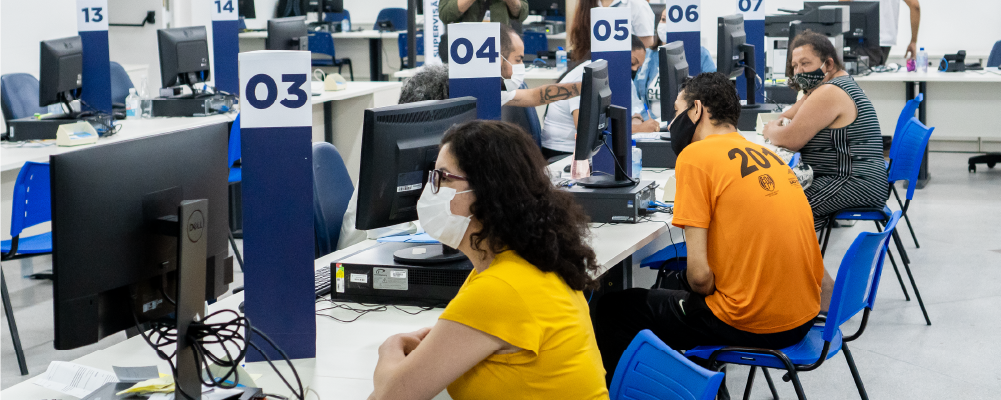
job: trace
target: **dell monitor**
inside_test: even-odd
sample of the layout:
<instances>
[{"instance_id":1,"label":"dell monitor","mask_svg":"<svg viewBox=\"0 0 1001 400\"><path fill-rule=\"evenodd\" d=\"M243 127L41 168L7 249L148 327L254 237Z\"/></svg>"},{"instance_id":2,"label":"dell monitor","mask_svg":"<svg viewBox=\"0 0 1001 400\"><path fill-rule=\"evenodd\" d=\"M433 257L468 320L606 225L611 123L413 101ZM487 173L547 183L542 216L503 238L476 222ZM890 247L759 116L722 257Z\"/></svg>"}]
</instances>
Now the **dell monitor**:
<instances>
[{"instance_id":1,"label":"dell monitor","mask_svg":"<svg viewBox=\"0 0 1001 400\"><path fill-rule=\"evenodd\" d=\"M228 233L227 160L228 128L224 123L62 153L50 157L53 251L54 347L58 350L72 349L95 343L102 338L146 322L155 321L176 327L178 342L176 360L178 385L190 393L198 393L201 373L185 333L190 323L204 316L205 302L224 294L232 280L232 263L227 245Z\"/></svg>"},{"instance_id":2,"label":"dell monitor","mask_svg":"<svg viewBox=\"0 0 1001 400\"><path fill-rule=\"evenodd\" d=\"M472 96L453 99L424 101L365 110L358 189L356 228L360 230L374 229L417 220L417 203L437 159L440 142L446 132L451 126L476 119L476 100ZM394 258L404 264L427 264L462 260L465 256L453 249L444 248L440 245L428 246L426 254L414 255L410 249Z\"/></svg>"},{"instance_id":3,"label":"dell monitor","mask_svg":"<svg viewBox=\"0 0 1001 400\"><path fill-rule=\"evenodd\" d=\"M82 43L80 35L72 37L43 41L40 44L39 98L39 107L45 107L51 104L64 103L69 113L69 102L79 97L82 86Z\"/></svg>"},{"instance_id":4,"label":"dell monitor","mask_svg":"<svg viewBox=\"0 0 1001 400\"><path fill-rule=\"evenodd\" d=\"M157 30L161 80L162 87L167 88L179 85L188 85L194 93L193 84L208 80L210 76L209 57L205 26L195 26L181 28L163 29Z\"/></svg>"},{"instance_id":5,"label":"dell monitor","mask_svg":"<svg viewBox=\"0 0 1001 400\"><path fill-rule=\"evenodd\" d=\"M266 44L266 50L299 50L308 51L308 32L304 17L292 17L272 19L267 22L267 30L268 34Z\"/></svg>"},{"instance_id":6,"label":"dell monitor","mask_svg":"<svg viewBox=\"0 0 1001 400\"><path fill-rule=\"evenodd\" d=\"M660 106L661 104L660 116L662 121L672 121L675 116L674 103L678 95L679 90L682 83L688 76L688 63L685 56L685 50L683 41L676 41L671 43L664 45L659 48L660 78Z\"/></svg>"},{"instance_id":7,"label":"dell monitor","mask_svg":"<svg viewBox=\"0 0 1001 400\"><path fill-rule=\"evenodd\" d=\"M626 141L625 119L628 118L626 110L620 107L611 105L611 91L608 79L608 63L604 60L597 60L584 67L581 90L580 104L573 162L577 170L586 169L592 157L605 143L605 130L611 129L613 145L611 149L616 162L615 174L591 176L575 179L576 183L584 187L593 188L609 188L630 186L635 184L625 172L627 146Z\"/></svg>"}]
</instances>

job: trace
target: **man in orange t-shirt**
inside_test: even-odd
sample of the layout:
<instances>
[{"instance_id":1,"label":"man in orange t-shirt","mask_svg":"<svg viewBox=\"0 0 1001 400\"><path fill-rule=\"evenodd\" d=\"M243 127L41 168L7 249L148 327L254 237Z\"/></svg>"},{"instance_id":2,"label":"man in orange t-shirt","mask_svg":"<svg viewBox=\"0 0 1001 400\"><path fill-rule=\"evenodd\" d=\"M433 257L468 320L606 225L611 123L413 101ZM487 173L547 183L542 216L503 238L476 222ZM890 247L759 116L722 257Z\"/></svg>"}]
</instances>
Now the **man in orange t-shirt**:
<instances>
[{"instance_id":1,"label":"man in orange t-shirt","mask_svg":"<svg viewBox=\"0 0 1001 400\"><path fill-rule=\"evenodd\" d=\"M596 338L607 371L614 371L622 353L639 330L650 329L672 348L682 350L701 345L729 345L780 349L797 343L808 333L821 309L821 285L824 274L823 261L813 227L813 217L809 203L795 175L782 159L766 148L745 140L735 129L741 110L734 84L721 74L704 73L684 83L675 105L678 115L671 124L672 146L678 154L676 169L677 188L673 224L684 229L688 250L687 269L658 289L631 289L603 296L599 301L595 321Z\"/></svg>"}]
</instances>

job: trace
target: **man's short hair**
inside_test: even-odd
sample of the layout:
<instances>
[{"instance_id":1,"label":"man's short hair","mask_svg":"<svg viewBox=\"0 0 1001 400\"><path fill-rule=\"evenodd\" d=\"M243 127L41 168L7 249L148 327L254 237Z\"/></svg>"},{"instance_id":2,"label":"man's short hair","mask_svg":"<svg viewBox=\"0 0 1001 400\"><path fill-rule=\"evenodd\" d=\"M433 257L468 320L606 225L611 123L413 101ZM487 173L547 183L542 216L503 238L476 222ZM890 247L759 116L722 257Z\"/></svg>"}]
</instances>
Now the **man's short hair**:
<instances>
[{"instance_id":1,"label":"man's short hair","mask_svg":"<svg viewBox=\"0 0 1001 400\"><path fill-rule=\"evenodd\" d=\"M501 55L506 58L513 49L513 41L511 35L518 35L511 27L506 24L500 24L500 39Z\"/></svg>"},{"instance_id":2,"label":"man's short hair","mask_svg":"<svg viewBox=\"0 0 1001 400\"><path fill-rule=\"evenodd\" d=\"M735 85L727 76L720 73L713 72L711 73L702 73L692 78L686 79L682 84L683 98L689 106L696 100L700 100L712 115L711 121L716 125L725 124L737 125L741 112L741 106Z\"/></svg>"},{"instance_id":3,"label":"man's short hair","mask_svg":"<svg viewBox=\"0 0 1001 400\"><path fill-rule=\"evenodd\" d=\"M428 100L444 100L449 98L449 90L448 83L449 81L447 64L425 64L414 76L405 80L402 85L399 103L402 104Z\"/></svg>"}]
</instances>

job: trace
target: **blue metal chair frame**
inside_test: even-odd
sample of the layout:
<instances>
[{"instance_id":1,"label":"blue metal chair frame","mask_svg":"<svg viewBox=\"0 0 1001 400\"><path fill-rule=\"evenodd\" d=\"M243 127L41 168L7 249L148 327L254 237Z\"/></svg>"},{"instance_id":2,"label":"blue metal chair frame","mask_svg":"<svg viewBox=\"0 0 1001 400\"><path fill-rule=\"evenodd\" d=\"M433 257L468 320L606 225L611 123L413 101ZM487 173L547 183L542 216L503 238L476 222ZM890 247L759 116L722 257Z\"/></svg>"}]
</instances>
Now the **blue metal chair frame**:
<instances>
[{"instance_id":1,"label":"blue metal chair frame","mask_svg":"<svg viewBox=\"0 0 1001 400\"><path fill-rule=\"evenodd\" d=\"M408 51L408 47L407 42L408 36L406 32L398 34L398 45L401 67L408 65L406 60ZM424 30L417 30L415 36L416 56L425 56L424 47ZM419 67L423 65L423 62L417 62L415 66Z\"/></svg>"},{"instance_id":2,"label":"blue metal chair frame","mask_svg":"<svg viewBox=\"0 0 1001 400\"><path fill-rule=\"evenodd\" d=\"M344 65L348 65L351 82L353 79L353 65L350 58L336 58L335 42L331 34L327 32L317 31L310 34L312 37L309 41L309 49L311 53L320 54L331 57L328 59L313 59L311 65L314 66L337 66L339 75Z\"/></svg>"},{"instance_id":3,"label":"blue metal chair frame","mask_svg":"<svg viewBox=\"0 0 1001 400\"><path fill-rule=\"evenodd\" d=\"M761 367L768 382L774 398L778 398L766 368L786 369L787 373L782 379L792 382L799 399L807 398L798 377L799 372L815 370L842 349L861 398L867 400L867 395L847 343L856 339L864 332L870 312L873 308L890 236L894 232L901 214L898 210L891 215L885 229L878 233L866 232L860 233L848 250L839 268L828 313L822 326L814 326L803 340L798 344L779 350L732 346L700 346L686 352L686 357L696 357L709 360L711 366L717 363L728 363L752 366L745 389L745 400L749 397L757 367ZM864 312L858 331L849 336L843 336L840 326L860 312Z\"/></svg>"}]
</instances>

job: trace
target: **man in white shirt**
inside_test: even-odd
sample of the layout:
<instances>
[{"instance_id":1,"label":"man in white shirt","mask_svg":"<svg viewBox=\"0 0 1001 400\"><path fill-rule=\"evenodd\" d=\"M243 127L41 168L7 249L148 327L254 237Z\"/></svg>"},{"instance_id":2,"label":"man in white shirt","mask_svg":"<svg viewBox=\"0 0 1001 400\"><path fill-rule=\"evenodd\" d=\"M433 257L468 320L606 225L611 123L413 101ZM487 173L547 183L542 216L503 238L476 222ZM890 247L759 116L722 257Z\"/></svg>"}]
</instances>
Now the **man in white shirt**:
<instances>
[{"instance_id":1,"label":"man in white shirt","mask_svg":"<svg viewBox=\"0 0 1001 400\"><path fill-rule=\"evenodd\" d=\"M880 44L882 52L882 60L876 65L881 65L885 63L888 58L891 47L897 45L897 38L899 27L900 3L902 1L907 5L909 9L911 32L911 39L905 50L905 59L914 59L917 51L917 40L920 22L920 9L919 0L883 0L879 0L880 14Z\"/></svg>"},{"instance_id":2,"label":"man in white shirt","mask_svg":"<svg viewBox=\"0 0 1001 400\"><path fill-rule=\"evenodd\" d=\"M600 0L599 4L603 7L629 7L631 14L632 34L636 36L641 40L645 47L649 48L654 45L655 37L655 26L656 18L649 3L645 0Z\"/></svg>"}]
</instances>

